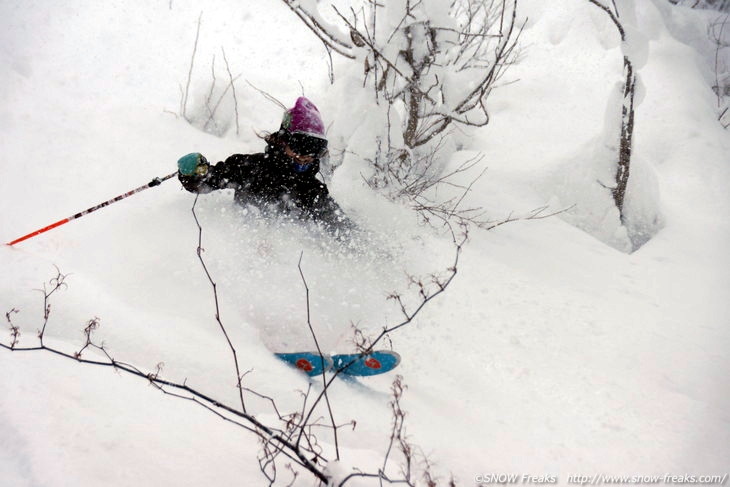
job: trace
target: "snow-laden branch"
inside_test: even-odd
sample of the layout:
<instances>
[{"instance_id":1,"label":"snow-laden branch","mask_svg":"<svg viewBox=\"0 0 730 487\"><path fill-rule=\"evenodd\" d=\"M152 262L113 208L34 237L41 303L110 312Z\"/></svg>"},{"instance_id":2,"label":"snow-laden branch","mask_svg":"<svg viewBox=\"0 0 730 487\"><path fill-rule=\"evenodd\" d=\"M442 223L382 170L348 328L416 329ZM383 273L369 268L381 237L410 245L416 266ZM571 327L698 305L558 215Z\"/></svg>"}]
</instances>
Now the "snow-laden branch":
<instances>
[{"instance_id":1,"label":"snow-laden branch","mask_svg":"<svg viewBox=\"0 0 730 487\"><path fill-rule=\"evenodd\" d=\"M376 98L401 107L406 115L401 127L404 144L411 149L426 145L453 123L471 126L483 126L490 122L485 100L506 69L515 59L517 42L525 24L517 25L517 0L492 0L487 2L475 0L460 0L447 4L439 0L397 1L384 3L364 2L344 13L332 5L328 5L342 24L336 26L325 21L322 10L326 4L291 0L282 1L320 38L326 47L348 58L363 63L363 81L375 91Z\"/></svg>"},{"instance_id":2,"label":"snow-laden branch","mask_svg":"<svg viewBox=\"0 0 730 487\"><path fill-rule=\"evenodd\" d=\"M325 20L321 15L317 6L314 4L300 0L282 0L323 43L328 50L331 50L349 59L354 59L355 55L352 52L354 46L346 37L342 36L338 29Z\"/></svg>"}]
</instances>

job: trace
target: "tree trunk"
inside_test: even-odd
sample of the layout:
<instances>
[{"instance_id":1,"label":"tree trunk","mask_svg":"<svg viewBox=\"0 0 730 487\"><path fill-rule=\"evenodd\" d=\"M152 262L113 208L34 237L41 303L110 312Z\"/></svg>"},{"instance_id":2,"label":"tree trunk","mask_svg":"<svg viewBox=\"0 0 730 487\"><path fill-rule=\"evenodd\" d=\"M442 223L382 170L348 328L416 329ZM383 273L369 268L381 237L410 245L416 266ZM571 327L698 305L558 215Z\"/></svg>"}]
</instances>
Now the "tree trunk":
<instances>
[{"instance_id":1,"label":"tree trunk","mask_svg":"<svg viewBox=\"0 0 730 487\"><path fill-rule=\"evenodd\" d=\"M636 78L633 66L627 56L624 56L624 66L625 80L622 113L621 130L617 169L615 177L615 186L612 192L615 204L619 211L622 223L624 219L623 207L625 195L629 179L634 125L634 102L636 83Z\"/></svg>"}]
</instances>

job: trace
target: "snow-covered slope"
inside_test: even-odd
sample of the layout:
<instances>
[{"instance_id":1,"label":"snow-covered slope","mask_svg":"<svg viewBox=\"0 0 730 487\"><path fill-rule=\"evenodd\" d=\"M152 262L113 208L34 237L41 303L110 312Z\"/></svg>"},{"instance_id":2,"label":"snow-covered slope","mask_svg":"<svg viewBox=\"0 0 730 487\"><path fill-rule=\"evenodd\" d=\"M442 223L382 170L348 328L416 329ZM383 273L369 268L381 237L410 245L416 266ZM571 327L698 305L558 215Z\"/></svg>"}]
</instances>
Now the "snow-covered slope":
<instances>
[{"instance_id":1,"label":"snow-covered slope","mask_svg":"<svg viewBox=\"0 0 730 487\"><path fill-rule=\"evenodd\" d=\"M528 18L520 60L493 98L491 124L463 135L466 150L454 156L453 164L480 151L488 170L474 187L467 203L484 207L495 220L550 204L553 210L578 204L569 214L503 225L491 231L473 230L460 259L456 280L413 323L390 337L404 360L398 370L408 388L403 399L408 437L427 454L444 481L452 474L460 485L473 485L477 476L493 473L549 474L566 484L569 474L726 474L730 455L730 280L728 276L730 135L717 124L711 82L711 47L704 37L707 15L654 0L637 5L637 24L645 36L649 55L638 73L644 88L636 119L634 205L638 214L657 217L656 236L633 254L618 251L625 241L606 190L596 183L612 128L607 101L621 76L621 55L613 25L598 8L580 0L522 1L521 15ZM177 116L201 9L192 2L31 2L0 3L0 94L2 163L0 237L7 241L174 171L177 157L198 150L212 160L264 148L256 132L277 128L282 111L243 80L290 104L303 90L324 113L342 114L347 101L328 96L327 64L319 42L280 1L236 2L217 0L204 5L189 107L195 114L209 89L212 56L222 77L222 45L237 81L240 133L231 117L224 137L206 134ZM198 387L232 405L237 397L230 353L215 321L212 293L196 255L198 232L191 211L194 198L173 180L11 248L0 248L0 311L20 310L11 319L22 328L21 345L32 346L43 321L43 294L35 290L61 269L69 286L53 295L46 341L71 352L81 347L85 322L99 316L98 338L115 358L152 372L163 362L163 376ZM415 215L370 193L355 170L342 166L329 183L334 197L374 235L355 252L297 225L265 223L235 208L228 193L201 196L195 208L203 226L204 257L218 285L222 316L239 354L248 387L276 398L282 410L297 410L308 381L273 358L270 351L311 348L299 261L311 292L312 322L326 350L350 350L353 325L374 331L401 318L387 295L395 289L412 298L407 276L447 270L455 254L449 239L417 225ZM0 351L0 486L267 485L255 460L260 447L255 437L189 402L164 395L141 379L42 353ZM341 429L341 474L354 466L375 471L382 463L390 432L390 375L350 383L338 380L330 394L337 422L358 421L355 430ZM267 403L253 403L258 418L267 422L273 414ZM295 485L316 484L302 471ZM291 476L282 470L279 480L286 486Z\"/></svg>"}]
</instances>

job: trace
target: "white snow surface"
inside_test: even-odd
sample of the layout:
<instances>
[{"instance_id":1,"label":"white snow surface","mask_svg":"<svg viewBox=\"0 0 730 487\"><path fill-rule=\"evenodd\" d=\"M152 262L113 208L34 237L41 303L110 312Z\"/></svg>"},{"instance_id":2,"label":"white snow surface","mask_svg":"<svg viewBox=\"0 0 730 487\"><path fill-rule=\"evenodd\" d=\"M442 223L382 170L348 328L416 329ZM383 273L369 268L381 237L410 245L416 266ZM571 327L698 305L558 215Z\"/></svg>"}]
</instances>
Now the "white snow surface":
<instances>
[{"instance_id":1,"label":"white snow surface","mask_svg":"<svg viewBox=\"0 0 730 487\"><path fill-rule=\"evenodd\" d=\"M548 212L571 207L569 212L545 219L508 223L490 231L472 230L452 285L409 325L391 335L392 347L401 354L407 438L430 459L440 482L473 485L486 474L552 475L563 485L574 475L722 475L730 472L730 198L730 134L717 123L710 42L705 38L708 14L656 0L636 2L631 17L637 55L642 96L637 107L633 175L627 202L631 224L654 236L634 253L603 183L608 183L618 130L614 98L621 81L622 49L611 19L584 0L522 0L519 17L527 19L520 58L491 98L491 123L482 129L459 131L460 147L451 165L482 152L487 170L464 202L485 208L495 221L549 204ZM264 149L257 133L278 128L282 111L243 80L290 105L303 92L318 105L333 137L364 148L369 142L356 134L376 108L371 92L358 98L356 78L344 89L329 88L326 55L317 38L279 1L142 2L69 0L63 3L7 0L0 3L0 146L2 150L0 238L6 242L174 171L178 157L199 150L212 161ZM20 346L34 346L43 320L43 285L61 269L69 285L52 296L45 343L72 353L82 347L85 322L97 316L102 326L94 333L114 358L152 373L163 362L162 376L187 383L231 405L237 398L231 354L215 320L212 290L196 255L198 232L191 211L194 197L172 180L0 252L0 310L21 327ZM314 348L307 326L305 290L298 269L299 258L311 295L311 320L325 351L353 351L351 324L373 332L402 318L388 294L399 290L413 304L418 296L406 277L446 271L455 258L450 239L419 223L412 212L375 194L363 183L356 157L347 157L328 182L332 195L372 237L355 252L304 226L263 221L236 208L228 191L199 197L196 209L203 226L204 257L218 286L222 317L245 371L244 385L276 399L281 410L297 411L309 379L276 360L270 352ZM256 437L190 402L164 395L142 379L41 352L0 352L0 486L267 485L256 460L261 447ZM382 464L390 433L392 373L355 382L336 381L329 395L338 424L355 420L358 426L340 430L341 459L328 470L340 480L357 468L375 472ZM240 133L228 98L220 137L201 131L178 116L201 7L203 14L188 108L196 114L209 89L213 54L220 87L227 81L221 45L236 81ZM274 421L269 403L249 397L251 411L263 422ZM294 485L318 484L306 471L300 471ZM292 475L281 467L278 482L287 486ZM322 431L320 441L331 451L331 436ZM347 485L378 485L363 478ZM334 74L347 72L340 60ZM9 327L0 336L9 344Z\"/></svg>"}]
</instances>

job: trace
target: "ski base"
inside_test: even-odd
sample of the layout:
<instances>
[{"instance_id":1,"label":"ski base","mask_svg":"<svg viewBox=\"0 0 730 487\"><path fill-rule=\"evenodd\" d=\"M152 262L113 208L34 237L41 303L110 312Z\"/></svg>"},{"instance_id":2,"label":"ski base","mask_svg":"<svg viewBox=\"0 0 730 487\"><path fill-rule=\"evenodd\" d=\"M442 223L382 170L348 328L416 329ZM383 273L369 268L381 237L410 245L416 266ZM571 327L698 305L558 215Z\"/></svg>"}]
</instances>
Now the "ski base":
<instances>
[{"instance_id":1,"label":"ski base","mask_svg":"<svg viewBox=\"0 0 730 487\"><path fill-rule=\"evenodd\" d=\"M341 354L332 356L334 370L340 370L342 373L353 376L369 376L382 374L390 371L397 367L400 362L401 356L395 352L389 351L374 351L369 354L364 356L360 354Z\"/></svg>"},{"instance_id":2,"label":"ski base","mask_svg":"<svg viewBox=\"0 0 730 487\"><path fill-rule=\"evenodd\" d=\"M401 359L400 355L395 352L382 350L384 351L374 351L364 356L358 353L330 355L325 354L321 356L316 352L275 353L276 357L295 367L310 376L316 376L321 374L325 371L339 372L349 376L372 376L389 372L399 365Z\"/></svg>"}]
</instances>

